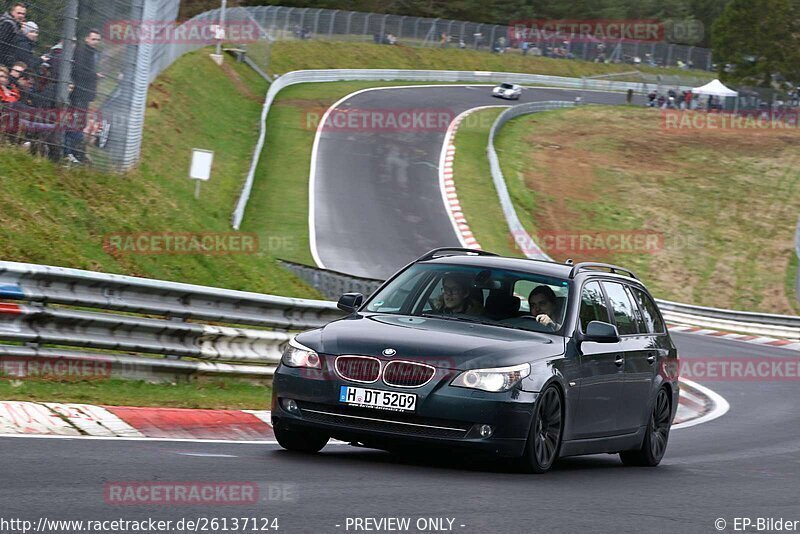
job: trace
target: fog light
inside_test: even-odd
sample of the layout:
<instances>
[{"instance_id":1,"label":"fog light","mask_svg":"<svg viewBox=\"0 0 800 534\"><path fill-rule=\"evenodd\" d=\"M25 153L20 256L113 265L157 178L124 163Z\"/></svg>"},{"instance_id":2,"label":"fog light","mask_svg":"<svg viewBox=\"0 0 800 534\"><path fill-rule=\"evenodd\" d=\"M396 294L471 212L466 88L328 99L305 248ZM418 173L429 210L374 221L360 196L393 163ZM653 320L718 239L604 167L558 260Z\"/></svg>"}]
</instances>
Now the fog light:
<instances>
[{"instance_id":1,"label":"fog light","mask_svg":"<svg viewBox=\"0 0 800 534\"><path fill-rule=\"evenodd\" d=\"M487 438L491 436L493 432L493 428L489 425L484 425L486 424L482 425L481 425L479 429L479 433L482 438Z\"/></svg>"},{"instance_id":2,"label":"fog light","mask_svg":"<svg viewBox=\"0 0 800 534\"><path fill-rule=\"evenodd\" d=\"M291 413L299 413L299 408L295 400L289 399L281 399L281 403L283 408L287 411Z\"/></svg>"}]
</instances>

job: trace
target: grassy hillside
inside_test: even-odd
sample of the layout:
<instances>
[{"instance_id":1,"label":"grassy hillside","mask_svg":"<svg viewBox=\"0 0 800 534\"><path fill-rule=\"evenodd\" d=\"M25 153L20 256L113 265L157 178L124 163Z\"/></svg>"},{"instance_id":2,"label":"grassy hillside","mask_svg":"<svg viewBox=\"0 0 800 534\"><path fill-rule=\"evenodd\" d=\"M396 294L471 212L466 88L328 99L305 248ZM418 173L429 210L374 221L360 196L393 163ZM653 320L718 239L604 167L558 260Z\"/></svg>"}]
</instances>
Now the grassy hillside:
<instances>
[{"instance_id":1,"label":"grassy hillside","mask_svg":"<svg viewBox=\"0 0 800 534\"><path fill-rule=\"evenodd\" d=\"M124 176L106 175L90 170L66 170L13 147L0 146L0 175L5 193L0 198L0 259L56 265L286 295L314 297L318 294L276 264L275 257L285 256L301 245L259 228L250 229L257 234L259 244L238 254L144 254L103 248L109 236L177 233L204 234L230 231L230 215L245 176L258 133L258 122L267 84L246 66L229 61L221 70L201 50L180 60L155 81L149 96L140 168ZM194 200L194 184L187 178L192 147L216 151L211 181L204 183L200 199Z\"/></svg>"},{"instance_id":2,"label":"grassy hillside","mask_svg":"<svg viewBox=\"0 0 800 534\"><path fill-rule=\"evenodd\" d=\"M797 312L794 294L795 259L793 241L800 204L800 175L797 170L797 150L800 134L796 129L752 130L664 130L660 113L646 108L594 107L538 114L513 120L500 131L496 144L503 170L519 216L534 235L568 237L626 235L654 236L658 244L648 252L634 246L616 250L588 250L555 244L548 252L556 259L597 259L629 266L644 278L658 297L704 305L778 313ZM503 217L483 217L487 198L496 199L484 153L487 131L464 128L457 133L456 183L465 213L483 247L515 254Z\"/></svg>"},{"instance_id":3,"label":"grassy hillside","mask_svg":"<svg viewBox=\"0 0 800 534\"><path fill-rule=\"evenodd\" d=\"M274 73L282 74L290 71L304 69L363 68L458 70L474 70L528 73L575 77L627 72L633 70L632 65L595 63L579 60L564 60L530 55L524 56L516 50L503 54L491 54L483 51L416 47L380 45L361 42L310 41L280 41L272 45L270 53L261 42L248 45L248 53L254 60ZM709 81L715 77L713 73L696 70L687 71L675 68L658 68L641 66L641 72L652 75L692 77L696 79Z\"/></svg>"}]
</instances>

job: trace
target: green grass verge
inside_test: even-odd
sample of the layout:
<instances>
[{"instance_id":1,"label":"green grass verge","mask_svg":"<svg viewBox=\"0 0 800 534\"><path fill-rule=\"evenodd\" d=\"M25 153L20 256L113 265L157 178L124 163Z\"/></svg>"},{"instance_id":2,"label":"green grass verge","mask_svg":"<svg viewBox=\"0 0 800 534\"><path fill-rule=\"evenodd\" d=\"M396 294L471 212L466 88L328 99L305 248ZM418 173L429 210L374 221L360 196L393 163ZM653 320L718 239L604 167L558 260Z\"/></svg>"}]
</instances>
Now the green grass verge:
<instances>
[{"instance_id":1,"label":"green grass verge","mask_svg":"<svg viewBox=\"0 0 800 534\"><path fill-rule=\"evenodd\" d=\"M558 248L547 251L556 259L597 259L629 266L639 274L659 297L704 305L778 313L793 313L797 310L793 292L796 260L793 251L794 222L800 207L800 178L796 170L796 144L800 139L797 131L726 131L714 130L664 131L660 114L647 109L593 106L588 108L543 113L514 119L501 130L495 143L512 198L521 220L532 234L579 236L600 232L619 235L643 232L660 237L660 245L652 254L630 249L623 251L588 251ZM469 128L458 131L455 181L465 214L479 242L487 249L497 246L499 251L508 253L507 227L502 217L483 215L498 210L496 196L480 144L485 137ZM496 226L486 229L487 220Z\"/></svg>"},{"instance_id":2,"label":"green grass verge","mask_svg":"<svg viewBox=\"0 0 800 534\"><path fill-rule=\"evenodd\" d=\"M318 293L279 266L275 260L299 243L280 239L280 229L259 232L258 248L252 252L233 254L145 254L103 249L106 236L116 234L186 232L191 233L230 232L230 216L249 166L258 131L260 113L267 84L247 66L229 61L222 70L209 59L206 51L198 51L179 60L153 83L148 101L141 164L129 174L118 176L82 169L67 170L14 147L0 147L0 173L5 191L0 200L0 257L9 260L63 266L299 297L318 297ZM212 179L204 184L199 201L194 199L194 185L187 177L192 147L216 151Z\"/></svg>"},{"instance_id":3,"label":"green grass verge","mask_svg":"<svg viewBox=\"0 0 800 534\"><path fill-rule=\"evenodd\" d=\"M67 380L26 379L22 380L0 378L0 400L53 402L107 405L149 406L208 409L269 409L271 389L242 380L223 378L197 380L189 383L153 384L140 381L117 379L76 381Z\"/></svg>"},{"instance_id":4,"label":"green grass verge","mask_svg":"<svg viewBox=\"0 0 800 534\"><path fill-rule=\"evenodd\" d=\"M786 283L786 294L787 294L795 312L796 313L800 314L800 295L797 281L798 277L798 269L800 269L800 263L795 253L791 257L787 270ZM794 294L794 298L790 297Z\"/></svg>"},{"instance_id":5,"label":"green grass verge","mask_svg":"<svg viewBox=\"0 0 800 534\"><path fill-rule=\"evenodd\" d=\"M306 69L358 68L373 69L388 68L392 69L473 70L526 73L573 77L591 76L634 71L633 65L596 63L579 60L566 60L526 55L513 51L501 55L467 49L376 45L369 43L311 40L307 41L281 41L274 44L270 53L262 42L249 45L247 54L272 73L282 74L290 71ZM658 68L643 66L641 72L652 75L689 77L699 81L710 81L715 77L713 73L695 70L688 71L675 68Z\"/></svg>"}]
</instances>

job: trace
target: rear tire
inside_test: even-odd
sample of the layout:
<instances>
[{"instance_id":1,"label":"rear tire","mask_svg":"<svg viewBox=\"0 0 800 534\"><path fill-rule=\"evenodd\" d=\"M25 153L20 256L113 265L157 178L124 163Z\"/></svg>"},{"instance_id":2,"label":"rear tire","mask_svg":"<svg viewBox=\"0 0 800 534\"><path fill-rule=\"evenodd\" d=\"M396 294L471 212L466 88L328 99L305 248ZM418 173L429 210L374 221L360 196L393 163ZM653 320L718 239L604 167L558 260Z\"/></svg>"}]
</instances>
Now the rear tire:
<instances>
[{"instance_id":1,"label":"rear tire","mask_svg":"<svg viewBox=\"0 0 800 534\"><path fill-rule=\"evenodd\" d=\"M542 474L549 471L558 457L561 443L563 427L563 412L561 394L556 386L548 386L536 402L533 419L524 451L521 457L516 460L516 470L526 473Z\"/></svg>"},{"instance_id":2,"label":"rear tire","mask_svg":"<svg viewBox=\"0 0 800 534\"><path fill-rule=\"evenodd\" d=\"M307 453L314 453L318 452L326 445L329 440L329 436L311 431L301 431L284 429L279 426L275 426L273 430L276 439L281 447L287 450L291 451Z\"/></svg>"},{"instance_id":3,"label":"rear tire","mask_svg":"<svg viewBox=\"0 0 800 534\"><path fill-rule=\"evenodd\" d=\"M671 423L670 419L671 413L671 408L669 396L665 388L661 388L656 397L653 410L650 416L641 449L620 452L620 457L623 464L631 466L655 467L660 463L666 451Z\"/></svg>"}]
</instances>

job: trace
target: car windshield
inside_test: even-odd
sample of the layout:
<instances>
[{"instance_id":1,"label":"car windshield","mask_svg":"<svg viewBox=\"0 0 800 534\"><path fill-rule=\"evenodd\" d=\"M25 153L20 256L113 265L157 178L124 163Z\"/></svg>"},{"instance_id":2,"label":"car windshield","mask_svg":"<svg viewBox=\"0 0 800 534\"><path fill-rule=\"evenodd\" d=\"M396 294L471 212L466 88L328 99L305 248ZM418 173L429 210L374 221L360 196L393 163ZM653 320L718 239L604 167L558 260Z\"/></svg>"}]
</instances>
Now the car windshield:
<instances>
[{"instance_id":1,"label":"car windshield","mask_svg":"<svg viewBox=\"0 0 800 534\"><path fill-rule=\"evenodd\" d=\"M506 89L513 89L513 85L512 84L504 83L500 85L501 88Z\"/></svg>"},{"instance_id":2,"label":"car windshield","mask_svg":"<svg viewBox=\"0 0 800 534\"><path fill-rule=\"evenodd\" d=\"M564 322L569 285L566 280L537 274L501 269L456 265L419 263L410 267L371 298L365 309L370 312L440 318L457 321L465 321L536 332L560 333Z\"/></svg>"}]
</instances>

